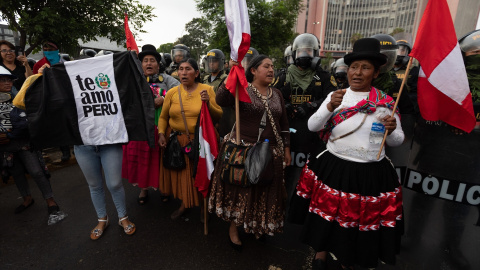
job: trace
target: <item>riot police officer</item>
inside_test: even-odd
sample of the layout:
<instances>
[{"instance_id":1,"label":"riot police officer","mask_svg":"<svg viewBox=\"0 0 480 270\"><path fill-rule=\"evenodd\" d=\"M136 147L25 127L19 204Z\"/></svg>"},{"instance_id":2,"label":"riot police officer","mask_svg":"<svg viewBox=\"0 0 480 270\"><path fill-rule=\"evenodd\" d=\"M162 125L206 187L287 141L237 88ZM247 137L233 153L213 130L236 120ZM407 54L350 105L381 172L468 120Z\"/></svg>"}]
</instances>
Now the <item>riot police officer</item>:
<instances>
[{"instance_id":1,"label":"riot police officer","mask_svg":"<svg viewBox=\"0 0 480 270\"><path fill-rule=\"evenodd\" d=\"M223 71L225 62L225 55L221 50L217 49L213 49L208 52L206 57L204 58L205 62L205 66L204 66L206 74L210 74L203 78L203 83L210 85L214 87L214 91L216 92L219 86L227 76Z\"/></svg>"},{"instance_id":2,"label":"riot police officer","mask_svg":"<svg viewBox=\"0 0 480 270\"><path fill-rule=\"evenodd\" d=\"M372 86L378 89L383 91L396 100L401 86L402 81L398 79L393 70L393 67L396 61L397 57L397 52L398 46L395 39L391 36L386 34L377 34L370 37L379 40L381 47L381 53L387 56L387 63L380 67L380 73L378 77L373 81ZM400 98L398 108L401 114L415 114L416 112L413 103L408 95L404 89L403 93Z\"/></svg>"},{"instance_id":3,"label":"riot police officer","mask_svg":"<svg viewBox=\"0 0 480 270\"><path fill-rule=\"evenodd\" d=\"M251 46L245 55L241 62L241 64L245 69L249 66L248 65L252 59L259 55L258 51L254 48L252 47Z\"/></svg>"},{"instance_id":4,"label":"riot police officer","mask_svg":"<svg viewBox=\"0 0 480 270\"><path fill-rule=\"evenodd\" d=\"M332 72L332 75L335 81L335 83L331 82L338 88L336 89L345 89L349 87L349 84L347 78L347 73L348 67L345 63L343 58L340 58L335 61Z\"/></svg>"},{"instance_id":5,"label":"riot police officer","mask_svg":"<svg viewBox=\"0 0 480 270\"><path fill-rule=\"evenodd\" d=\"M170 75L176 79L179 80L177 69L178 69L178 64L181 61L190 57L190 48L183 44L177 44L172 48L171 53L173 60L169 67L166 71Z\"/></svg>"},{"instance_id":6,"label":"riot police officer","mask_svg":"<svg viewBox=\"0 0 480 270\"><path fill-rule=\"evenodd\" d=\"M476 30L467 34L459 40L460 49L461 49L464 60L467 76L472 97L474 104L475 113L480 112L480 93L480 30ZM480 121L478 118L477 121Z\"/></svg>"},{"instance_id":7,"label":"riot police officer","mask_svg":"<svg viewBox=\"0 0 480 270\"><path fill-rule=\"evenodd\" d=\"M397 40L398 49L397 50L397 57L395 62L394 69L396 75L398 79L402 81L405 75L406 68L410 58L409 54L412 48L408 41L404 40ZM408 94L416 108L417 100L417 87L419 68L416 66L411 65L406 83L408 91Z\"/></svg>"},{"instance_id":8,"label":"riot police officer","mask_svg":"<svg viewBox=\"0 0 480 270\"><path fill-rule=\"evenodd\" d=\"M292 46L290 45L285 49L284 54L284 62L286 66L286 68L282 68L280 69L276 72L274 81L272 82L272 86L278 89L282 88L285 84L286 78L287 69L290 65L294 64L294 62L292 54Z\"/></svg>"},{"instance_id":9,"label":"riot police officer","mask_svg":"<svg viewBox=\"0 0 480 270\"><path fill-rule=\"evenodd\" d=\"M290 126L290 131L292 158L293 166L286 167L286 178L287 191L290 195L295 185L302 168L307 160L310 154L316 154L326 147L320 140L317 134L308 130L307 122L309 117L316 111L328 94L336 89L331 83L329 74L320 67L319 51L320 47L317 37L311 34L301 34L295 38L292 47L292 52L294 63L288 67L286 77L286 82L284 86L280 88L284 98Z\"/></svg>"},{"instance_id":10,"label":"riot police officer","mask_svg":"<svg viewBox=\"0 0 480 270\"><path fill-rule=\"evenodd\" d=\"M216 92L219 86L223 83L227 76L224 72L225 62L225 55L221 50L217 49L213 49L208 52L206 57L204 58L205 62L205 70L208 75L203 78L203 83L210 85L214 87L214 91ZM221 139L230 132L235 122L235 110L231 107L222 107L223 113L216 127L218 131Z\"/></svg>"}]
</instances>

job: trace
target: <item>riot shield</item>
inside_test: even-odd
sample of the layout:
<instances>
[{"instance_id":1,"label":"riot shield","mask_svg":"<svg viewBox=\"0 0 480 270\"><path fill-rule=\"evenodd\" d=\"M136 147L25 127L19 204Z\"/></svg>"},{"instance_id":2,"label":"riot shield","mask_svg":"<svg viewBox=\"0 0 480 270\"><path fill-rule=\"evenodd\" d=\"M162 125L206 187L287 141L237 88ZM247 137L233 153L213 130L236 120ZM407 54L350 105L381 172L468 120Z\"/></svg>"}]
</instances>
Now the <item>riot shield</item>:
<instances>
[{"instance_id":1,"label":"riot shield","mask_svg":"<svg viewBox=\"0 0 480 270\"><path fill-rule=\"evenodd\" d=\"M402 240L402 249L398 257L397 269L480 269L480 257L477 252L480 247L480 221L479 217L480 195L480 129L476 129L469 134L457 135L452 131L452 127L442 122L428 122L419 118L414 131L414 135L405 177L403 183L403 190L405 229L405 234Z\"/></svg>"}]
</instances>

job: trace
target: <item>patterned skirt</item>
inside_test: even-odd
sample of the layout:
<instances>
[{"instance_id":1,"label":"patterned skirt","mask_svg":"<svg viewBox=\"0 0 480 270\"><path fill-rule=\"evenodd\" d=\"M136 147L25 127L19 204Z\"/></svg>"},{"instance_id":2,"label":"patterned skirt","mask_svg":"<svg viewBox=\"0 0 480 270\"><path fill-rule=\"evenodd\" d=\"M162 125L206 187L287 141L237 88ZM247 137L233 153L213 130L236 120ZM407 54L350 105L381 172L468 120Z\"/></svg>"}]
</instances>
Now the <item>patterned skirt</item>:
<instances>
[{"instance_id":1,"label":"patterned skirt","mask_svg":"<svg viewBox=\"0 0 480 270\"><path fill-rule=\"evenodd\" d=\"M284 183L283 163L284 157L282 153L272 146L274 169L274 178L272 184L265 186L257 186L243 187L229 184L222 181L221 176L222 161L217 160L211 185L209 201L209 212L218 214L217 216L228 222L235 222L236 225L244 228L245 232L254 234L257 238L264 234L274 235L274 233L283 232L285 214L286 198L286 191ZM220 148L220 153L224 152L225 144Z\"/></svg>"},{"instance_id":2,"label":"patterned skirt","mask_svg":"<svg viewBox=\"0 0 480 270\"><path fill-rule=\"evenodd\" d=\"M395 169L387 158L378 162L360 163L340 159L327 151L318 158L312 157L302 171L296 193L293 197L289 217L290 221L304 224L301 237L302 241L317 251L328 251L333 253L344 266L351 266L355 264L369 268L377 267L378 259L389 264L395 264L395 257L400 248L400 238L403 233L403 221L402 190Z\"/></svg>"}]
</instances>

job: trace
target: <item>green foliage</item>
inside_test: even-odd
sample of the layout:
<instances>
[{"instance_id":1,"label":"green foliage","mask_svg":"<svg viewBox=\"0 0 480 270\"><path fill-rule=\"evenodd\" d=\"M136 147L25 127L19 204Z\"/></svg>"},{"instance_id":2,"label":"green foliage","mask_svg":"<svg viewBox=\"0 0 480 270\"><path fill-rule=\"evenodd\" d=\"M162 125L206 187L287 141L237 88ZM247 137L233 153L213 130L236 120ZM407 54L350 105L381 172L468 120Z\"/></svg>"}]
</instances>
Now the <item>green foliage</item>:
<instances>
[{"instance_id":1,"label":"green foliage","mask_svg":"<svg viewBox=\"0 0 480 270\"><path fill-rule=\"evenodd\" d=\"M174 45L173 43L164 43L166 44L162 44L158 47L157 52L162 53L170 53Z\"/></svg>"},{"instance_id":2,"label":"green foliage","mask_svg":"<svg viewBox=\"0 0 480 270\"><path fill-rule=\"evenodd\" d=\"M251 46L258 50L260 54L268 55L276 60L275 64L280 67L284 65L282 60L284 51L287 46L291 44L296 34L293 29L298 14L303 7L300 0L248 0L247 4L249 12L250 27L251 33ZM207 32L208 49L216 48L221 50L226 54L230 52L230 46L227 28L225 22L224 0L196 0L198 10L204 14L203 18L210 22L211 31Z\"/></svg>"},{"instance_id":3,"label":"green foliage","mask_svg":"<svg viewBox=\"0 0 480 270\"><path fill-rule=\"evenodd\" d=\"M358 40L364 37L363 34L359 33L356 33L352 34L352 35L350 39L350 42L353 48L353 44Z\"/></svg>"},{"instance_id":4,"label":"green foliage","mask_svg":"<svg viewBox=\"0 0 480 270\"><path fill-rule=\"evenodd\" d=\"M325 58L322 58L321 61L321 65L323 69L329 71L329 68L331 64L333 59L333 55L332 52L326 52L325 54Z\"/></svg>"},{"instance_id":5,"label":"green foliage","mask_svg":"<svg viewBox=\"0 0 480 270\"><path fill-rule=\"evenodd\" d=\"M59 45L62 52L73 54L78 54L78 40L80 39L84 42L95 40L97 36L104 36L120 44L125 42L124 21L124 10L129 14L129 25L133 34L146 31L134 29L141 29L144 23L154 17L153 7L141 4L136 0L18 0L1 0L0 5L0 17L9 23L11 29L20 33L20 46L25 47L27 43L31 46L24 51L26 55L39 48L43 40L48 39L56 41Z\"/></svg>"},{"instance_id":6,"label":"green foliage","mask_svg":"<svg viewBox=\"0 0 480 270\"><path fill-rule=\"evenodd\" d=\"M394 36L396 34L400 33L405 32L405 29L401 28L396 28L388 35Z\"/></svg>"},{"instance_id":7,"label":"green foliage","mask_svg":"<svg viewBox=\"0 0 480 270\"><path fill-rule=\"evenodd\" d=\"M178 39L174 44L184 44L190 48L191 57L199 62L201 54L206 54L208 38L210 31L210 24L207 18L195 18L186 24L185 29L187 33Z\"/></svg>"}]
</instances>

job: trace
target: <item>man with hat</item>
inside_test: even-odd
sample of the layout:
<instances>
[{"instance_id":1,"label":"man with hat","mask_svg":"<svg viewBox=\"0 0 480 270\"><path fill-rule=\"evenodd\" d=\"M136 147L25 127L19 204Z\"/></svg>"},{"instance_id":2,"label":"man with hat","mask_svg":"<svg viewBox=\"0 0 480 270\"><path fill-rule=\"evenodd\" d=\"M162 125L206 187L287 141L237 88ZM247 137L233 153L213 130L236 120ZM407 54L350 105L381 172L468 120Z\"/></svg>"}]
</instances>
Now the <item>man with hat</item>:
<instances>
[{"instance_id":1,"label":"man with hat","mask_svg":"<svg viewBox=\"0 0 480 270\"><path fill-rule=\"evenodd\" d=\"M131 141L124 148L122 167L122 178L128 179L130 183L137 185L142 189L137 202L142 205L148 201L148 188L151 187L158 189L159 180L159 148L157 143L153 149L149 147L147 142L141 141ZM156 50L155 46L148 44L142 47L142 51L138 54L146 80L149 82L155 104L155 136L158 136L157 125L159 116L161 111L165 95L168 90L180 84L181 83L171 76L164 73L159 73L161 62L161 56ZM168 196L161 200L168 200Z\"/></svg>"},{"instance_id":2,"label":"man with hat","mask_svg":"<svg viewBox=\"0 0 480 270\"><path fill-rule=\"evenodd\" d=\"M380 260L388 264L394 264L403 228L401 186L395 169L386 157L384 148L377 159L384 132L388 135L385 142L391 146L401 145L405 137L401 127L398 111L391 117L394 100L379 89L372 87L372 82L379 74L379 68L387 62L387 57L380 53L380 43L371 37L357 40L353 47L353 52L344 56L344 62L348 65L347 76L350 87L330 93L320 107L308 120L308 127L310 131L319 133L322 140L327 143L327 150L318 155L311 156L300 177L290 211L290 220L303 224L302 241L312 247L316 252L312 264L313 270L326 269L326 259L329 252L334 254L345 269L354 269L354 264L366 268L375 268Z\"/></svg>"},{"instance_id":3,"label":"man with hat","mask_svg":"<svg viewBox=\"0 0 480 270\"><path fill-rule=\"evenodd\" d=\"M53 197L53 192L46 172L40 162L41 154L36 151L31 151L25 112L13 106L12 101L14 97L11 91L16 76L12 75L8 70L0 66L0 157L1 169L6 171L14 177L15 183L23 199L23 203L15 209L15 214L22 212L31 206L34 202L30 190L28 181L25 175L27 172L35 181L41 192L47 204L49 214L55 214L60 210ZM11 117L15 116L15 121Z\"/></svg>"}]
</instances>

